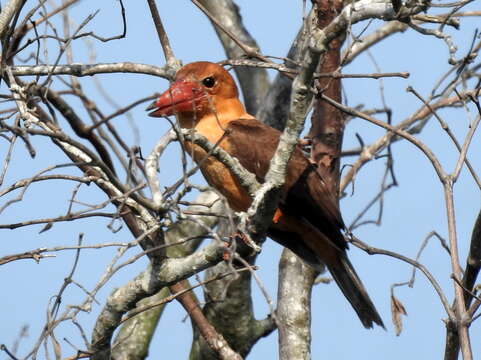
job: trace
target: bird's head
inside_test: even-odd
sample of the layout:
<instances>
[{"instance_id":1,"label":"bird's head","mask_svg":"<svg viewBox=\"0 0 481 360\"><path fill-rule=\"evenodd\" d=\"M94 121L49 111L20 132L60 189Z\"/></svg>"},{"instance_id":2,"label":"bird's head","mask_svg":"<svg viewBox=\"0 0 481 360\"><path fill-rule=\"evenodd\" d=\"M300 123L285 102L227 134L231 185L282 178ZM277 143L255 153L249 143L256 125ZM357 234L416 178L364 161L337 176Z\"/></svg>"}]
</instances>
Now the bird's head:
<instances>
[{"instance_id":1,"label":"bird's head","mask_svg":"<svg viewBox=\"0 0 481 360\"><path fill-rule=\"evenodd\" d=\"M176 115L185 119L190 119L196 121L207 115L216 114L221 110L222 104L231 100L237 101L238 93L236 85L233 79L227 71L221 66L217 64L208 62L195 62L183 66L177 73L174 81L168 90L161 94L159 98L150 105L146 110L152 110L148 116L157 117Z\"/></svg>"}]
</instances>

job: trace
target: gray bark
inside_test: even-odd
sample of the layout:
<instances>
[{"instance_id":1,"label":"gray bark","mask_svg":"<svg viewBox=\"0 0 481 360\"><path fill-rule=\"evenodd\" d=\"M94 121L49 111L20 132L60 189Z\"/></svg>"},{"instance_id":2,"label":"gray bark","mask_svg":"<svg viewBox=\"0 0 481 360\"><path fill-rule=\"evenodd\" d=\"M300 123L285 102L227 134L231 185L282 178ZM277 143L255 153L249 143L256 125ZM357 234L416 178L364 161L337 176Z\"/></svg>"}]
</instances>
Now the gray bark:
<instances>
[{"instance_id":1,"label":"gray bark","mask_svg":"<svg viewBox=\"0 0 481 360\"><path fill-rule=\"evenodd\" d=\"M279 358L282 360L301 359L306 360L311 358L310 346L311 340L310 328L311 322L311 291L317 273L289 250L285 249L282 254L281 260L279 266L278 305L277 313L277 317L279 324Z\"/></svg>"}]
</instances>

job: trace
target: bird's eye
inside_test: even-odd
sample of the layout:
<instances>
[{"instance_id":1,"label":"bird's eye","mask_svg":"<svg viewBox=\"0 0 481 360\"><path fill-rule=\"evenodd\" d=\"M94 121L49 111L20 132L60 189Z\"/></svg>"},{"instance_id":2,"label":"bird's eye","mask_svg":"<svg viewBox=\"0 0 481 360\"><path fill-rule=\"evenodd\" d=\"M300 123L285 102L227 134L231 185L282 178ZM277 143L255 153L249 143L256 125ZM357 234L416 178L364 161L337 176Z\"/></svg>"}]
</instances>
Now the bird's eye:
<instances>
[{"instance_id":1,"label":"bird's eye","mask_svg":"<svg viewBox=\"0 0 481 360\"><path fill-rule=\"evenodd\" d=\"M208 88L212 88L215 84L215 79L212 77L207 77L203 79L202 82L203 85Z\"/></svg>"}]
</instances>

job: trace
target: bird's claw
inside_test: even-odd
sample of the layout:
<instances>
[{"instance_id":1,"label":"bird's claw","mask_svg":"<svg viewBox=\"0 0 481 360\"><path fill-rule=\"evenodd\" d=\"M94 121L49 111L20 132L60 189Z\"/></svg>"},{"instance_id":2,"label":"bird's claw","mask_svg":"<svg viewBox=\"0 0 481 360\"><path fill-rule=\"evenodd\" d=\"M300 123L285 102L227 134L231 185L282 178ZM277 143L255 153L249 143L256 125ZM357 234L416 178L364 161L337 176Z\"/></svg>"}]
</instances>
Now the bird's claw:
<instances>
[{"instance_id":1,"label":"bird's claw","mask_svg":"<svg viewBox=\"0 0 481 360\"><path fill-rule=\"evenodd\" d=\"M231 247L233 243L233 237L231 236L227 236L221 238L224 248L223 252L222 257L224 261L229 261L231 258L232 253L232 249Z\"/></svg>"},{"instance_id":2,"label":"bird's claw","mask_svg":"<svg viewBox=\"0 0 481 360\"><path fill-rule=\"evenodd\" d=\"M249 235L243 232L239 231L234 235L235 240L236 239L238 239L244 242L247 246L251 248L257 253L261 252L261 247L254 242L250 237Z\"/></svg>"},{"instance_id":3,"label":"bird's claw","mask_svg":"<svg viewBox=\"0 0 481 360\"><path fill-rule=\"evenodd\" d=\"M228 236L222 237L221 239L225 248L223 253L223 257L224 261L230 260L233 252L232 246L235 241L241 241L254 251L254 253L258 253L261 251L261 247L254 242L248 235L238 230L235 234Z\"/></svg>"}]
</instances>

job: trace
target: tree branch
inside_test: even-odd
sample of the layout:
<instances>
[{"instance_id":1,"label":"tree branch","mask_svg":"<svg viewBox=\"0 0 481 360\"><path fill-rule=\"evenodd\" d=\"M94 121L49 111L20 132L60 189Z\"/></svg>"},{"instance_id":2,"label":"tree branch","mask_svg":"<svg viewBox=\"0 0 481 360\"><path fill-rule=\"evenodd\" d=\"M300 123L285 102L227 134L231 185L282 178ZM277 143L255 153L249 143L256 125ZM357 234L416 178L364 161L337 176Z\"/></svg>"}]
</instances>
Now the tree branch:
<instances>
[{"instance_id":1,"label":"tree branch","mask_svg":"<svg viewBox=\"0 0 481 360\"><path fill-rule=\"evenodd\" d=\"M154 0L147 0L155 27L162 47L167 64L168 69L171 71L171 75L174 75L181 65L180 61L176 59L173 52L167 35L164 28L160 17L158 11L156 4Z\"/></svg>"},{"instance_id":2,"label":"tree branch","mask_svg":"<svg viewBox=\"0 0 481 360\"><path fill-rule=\"evenodd\" d=\"M254 49L260 49L254 38L252 37L243 24L239 7L231 0L216 1L202 0L198 1L211 15L217 19L222 19L223 27L229 31L238 41ZM242 66L235 66L234 70L238 78L243 95L246 107L248 113L255 114L261 105L270 85L267 72L263 69L255 68L249 68ZM210 19L229 59L242 58L245 54L245 48L241 48L233 39L217 26L214 21Z\"/></svg>"},{"instance_id":3,"label":"tree branch","mask_svg":"<svg viewBox=\"0 0 481 360\"><path fill-rule=\"evenodd\" d=\"M311 323L311 297L312 287L317 274L315 270L307 265L288 249L284 249L282 255L279 265L278 306L276 313L279 323L279 359L283 360L298 359L307 359L311 358L311 353L310 349L311 337L310 329Z\"/></svg>"},{"instance_id":4,"label":"tree branch","mask_svg":"<svg viewBox=\"0 0 481 360\"><path fill-rule=\"evenodd\" d=\"M109 359L111 349L110 343L113 333L120 323L124 314L135 307L136 303L140 300L154 294L164 287L173 285L223 260L224 247L214 242L198 252L184 258L172 259L166 259L161 262L159 266L151 266L128 283L114 291L109 297L104 308L98 318L92 336L92 346L91 350L95 353L91 358L95 360L105 359Z\"/></svg>"},{"instance_id":5,"label":"tree branch","mask_svg":"<svg viewBox=\"0 0 481 360\"><path fill-rule=\"evenodd\" d=\"M15 66L11 66L12 74L16 76L37 76L70 75L78 77L93 76L98 74L115 73L133 73L151 75L160 77L171 80L173 76L169 67L159 67L151 65L128 62L122 62L118 63L107 63L85 64L61 64L55 65Z\"/></svg>"},{"instance_id":6,"label":"tree branch","mask_svg":"<svg viewBox=\"0 0 481 360\"><path fill-rule=\"evenodd\" d=\"M8 27L11 21L17 12L21 10L25 2L24 0L10 0L6 5L2 7L2 10L0 14L0 39L4 40L3 39L6 33L9 29Z\"/></svg>"}]
</instances>

